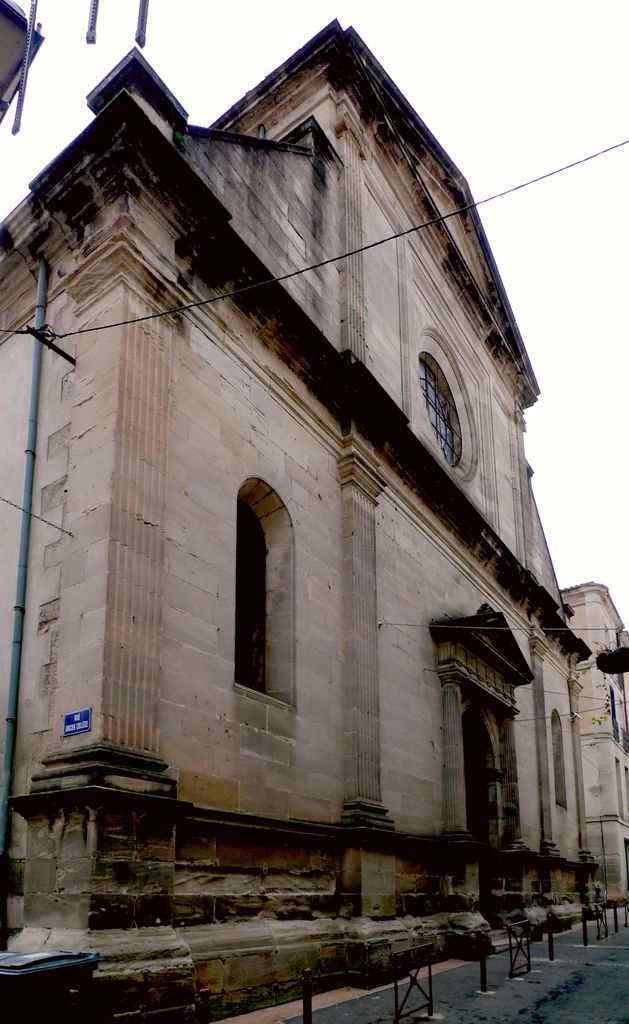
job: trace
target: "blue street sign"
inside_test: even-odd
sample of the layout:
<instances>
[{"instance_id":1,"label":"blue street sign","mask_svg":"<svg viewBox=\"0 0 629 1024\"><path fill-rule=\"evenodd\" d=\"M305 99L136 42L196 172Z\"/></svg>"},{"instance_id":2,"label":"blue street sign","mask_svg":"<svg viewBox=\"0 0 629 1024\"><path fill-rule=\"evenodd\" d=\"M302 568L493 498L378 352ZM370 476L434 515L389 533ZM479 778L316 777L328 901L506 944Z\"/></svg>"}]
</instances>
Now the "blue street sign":
<instances>
[{"instance_id":1,"label":"blue street sign","mask_svg":"<svg viewBox=\"0 0 629 1024\"><path fill-rule=\"evenodd\" d=\"M64 716L63 737L71 736L91 730L91 708L72 712Z\"/></svg>"}]
</instances>

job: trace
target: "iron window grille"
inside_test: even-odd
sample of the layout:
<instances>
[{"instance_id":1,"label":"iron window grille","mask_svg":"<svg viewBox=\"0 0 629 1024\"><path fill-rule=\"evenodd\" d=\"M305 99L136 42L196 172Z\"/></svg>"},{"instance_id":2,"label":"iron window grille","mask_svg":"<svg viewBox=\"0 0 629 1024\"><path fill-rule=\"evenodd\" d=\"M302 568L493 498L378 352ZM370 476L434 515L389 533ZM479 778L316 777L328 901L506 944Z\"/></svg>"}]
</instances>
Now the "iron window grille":
<instances>
[{"instance_id":1,"label":"iron window grille","mask_svg":"<svg viewBox=\"0 0 629 1024\"><path fill-rule=\"evenodd\" d=\"M433 357L426 353L422 353L419 358L419 375L422 392L424 396L429 419L442 452L449 465L455 466L461 461L462 441L459 418L450 388L441 370Z\"/></svg>"}]
</instances>

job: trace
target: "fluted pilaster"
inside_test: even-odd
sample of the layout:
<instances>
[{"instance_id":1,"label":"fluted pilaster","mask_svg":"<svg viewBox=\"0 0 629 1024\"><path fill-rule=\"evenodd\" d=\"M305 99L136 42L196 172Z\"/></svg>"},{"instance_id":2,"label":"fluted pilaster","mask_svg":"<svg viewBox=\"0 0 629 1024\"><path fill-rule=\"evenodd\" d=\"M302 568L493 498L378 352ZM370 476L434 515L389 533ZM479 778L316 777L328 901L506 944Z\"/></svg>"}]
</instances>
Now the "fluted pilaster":
<instances>
[{"instance_id":1,"label":"fluted pilaster","mask_svg":"<svg viewBox=\"0 0 629 1024\"><path fill-rule=\"evenodd\" d=\"M547 650L547 645L536 632L532 631L529 640L531 659L531 666L534 674L533 687L536 749L538 776L538 789L540 824L540 853L554 855L560 853L553 839L550 797L549 752L547 726L547 716L544 686L544 657Z\"/></svg>"},{"instance_id":2,"label":"fluted pilaster","mask_svg":"<svg viewBox=\"0 0 629 1024\"><path fill-rule=\"evenodd\" d=\"M165 501L169 364L166 346L155 327L135 325L127 328L121 344L118 417L118 438L112 496L109 603L106 633L103 692L103 738L116 744L142 750L155 750L157 746L157 714Z\"/></svg>"},{"instance_id":3,"label":"fluted pilaster","mask_svg":"<svg viewBox=\"0 0 629 1024\"><path fill-rule=\"evenodd\" d=\"M508 716L502 723L500 732L501 748L501 761L503 770L502 789L502 800L504 825L502 846L508 849L525 849L522 842L521 829L517 760L515 741L514 719Z\"/></svg>"},{"instance_id":4,"label":"fluted pilaster","mask_svg":"<svg viewBox=\"0 0 629 1024\"><path fill-rule=\"evenodd\" d=\"M377 472L377 463L368 451L354 438L348 438L344 446L345 451L338 463L342 489L343 511L343 567L345 591L345 634L344 645L346 672L345 686L346 706L345 807L344 819L353 823L380 821L387 814L381 803L380 763L380 716L379 695L375 510L378 496L385 485Z\"/></svg>"},{"instance_id":5,"label":"fluted pilaster","mask_svg":"<svg viewBox=\"0 0 629 1024\"><path fill-rule=\"evenodd\" d=\"M67 520L70 531L61 574L58 684L55 694L55 714L90 708L91 730L59 741L57 729L51 733L50 746L41 760L46 769L33 778L32 791L55 787L62 776L108 785L115 779L139 780L142 792L169 793L175 788L159 756L158 720L164 530L165 524L171 323L161 319L148 323L128 323L115 330L84 335L77 346L77 367L68 445ZM92 315L92 302L108 303L110 319L128 321L146 312L145 293L157 285L124 240L114 240L97 264L87 268L72 293L87 322Z\"/></svg>"},{"instance_id":6,"label":"fluted pilaster","mask_svg":"<svg viewBox=\"0 0 629 1024\"><path fill-rule=\"evenodd\" d=\"M444 792L443 811L444 833L451 835L468 836L466 804L466 795L461 697L460 683L451 675L442 676L441 681L443 725L443 743L444 759L443 772Z\"/></svg>"}]
</instances>

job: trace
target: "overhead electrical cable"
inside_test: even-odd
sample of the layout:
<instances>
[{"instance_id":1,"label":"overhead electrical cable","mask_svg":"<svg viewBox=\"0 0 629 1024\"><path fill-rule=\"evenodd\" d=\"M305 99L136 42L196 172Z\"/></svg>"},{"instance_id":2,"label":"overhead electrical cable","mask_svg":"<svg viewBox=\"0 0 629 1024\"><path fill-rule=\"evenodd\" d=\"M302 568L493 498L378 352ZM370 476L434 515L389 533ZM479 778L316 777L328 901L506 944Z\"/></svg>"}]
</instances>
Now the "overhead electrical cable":
<instances>
[{"instance_id":1,"label":"overhead electrical cable","mask_svg":"<svg viewBox=\"0 0 629 1024\"><path fill-rule=\"evenodd\" d=\"M390 242L444 222L452 218L543 181L628 145L629 138L545 173L477 201L473 201L458 208L377 240L279 276L271 277L202 299L138 317L57 333L46 324L47 337L59 339L116 328L181 313L215 303L224 299L235 298L260 288L283 282L373 249ZM33 332L24 327L16 330L0 328L0 334L24 334Z\"/></svg>"},{"instance_id":2,"label":"overhead electrical cable","mask_svg":"<svg viewBox=\"0 0 629 1024\"><path fill-rule=\"evenodd\" d=\"M521 724L538 721L548 721L550 716L546 715L547 716L538 716L531 718L520 718L516 716L513 720L515 724ZM607 705L603 704L604 705L599 705L583 710L578 719L575 720L583 719L583 715L589 715L590 713L603 710L603 711L607 710ZM566 717L574 720L575 711L561 713L557 712L559 718Z\"/></svg>"},{"instance_id":3,"label":"overhead electrical cable","mask_svg":"<svg viewBox=\"0 0 629 1024\"><path fill-rule=\"evenodd\" d=\"M0 496L0 502L2 502L21 512L26 512L32 518L36 519L68 536L73 537L73 533L33 512L25 509L24 507L16 503L5 497Z\"/></svg>"}]
</instances>

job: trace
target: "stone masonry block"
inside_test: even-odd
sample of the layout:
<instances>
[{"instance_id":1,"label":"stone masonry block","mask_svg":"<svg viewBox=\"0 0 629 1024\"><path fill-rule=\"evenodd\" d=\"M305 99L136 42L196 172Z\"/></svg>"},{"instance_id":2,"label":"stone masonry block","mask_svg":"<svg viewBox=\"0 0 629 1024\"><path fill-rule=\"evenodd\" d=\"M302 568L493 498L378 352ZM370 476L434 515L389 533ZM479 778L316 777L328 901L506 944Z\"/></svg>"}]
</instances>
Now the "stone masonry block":
<instances>
[{"instance_id":1,"label":"stone masonry block","mask_svg":"<svg viewBox=\"0 0 629 1024\"><path fill-rule=\"evenodd\" d=\"M47 458L51 459L58 455L67 453L70 430L70 422L49 435L47 442Z\"/></svg>"},{"instance_id":2,"label":"stone masonry block","mask_svg":"<svg viewBox=\"0 0 629 1024\"><path fill-rule=\"evenodd\" d=\"M41 497L41 510L43 515L45 515L63 504L67 493L67 476L64 476L42 488Z\"/></svg>"},{"instance_id":3,"label":"stone masonry block","mask_svg":"<svg viewBox=\"0 0 629 1024\"><path fill-rule=\"evenodd\" d=\"M86 927L88 918L89 906L89 896L82 894L50 894L36 893L32 894L27 892L24 898L24 916L25 924L30 927L52 928L58 926L59 921L63 921L65 927L70 929L74 928L81 929Z\"/></svg>"},{"instance_id":4,"label":"stone masonry block","mask_svg":"<svg viewBox=\"0 0 629 1024\"><path fill-rule=\"evenodd\" d=\"M179 778L179 786L178 791L180 799L189 800L201 806L217 808L228 810L238 810L240 784L239 781L212 776L208 776L197 772L181 771Z\"/></svg>"},{"instance_id":5,"label":"stone masonry block","mask_svg":"<svg viewBox=\"0 0 629 1024\"><path fill-rule=\"evenodd\" d=\"M55 567L61 564L62 550L62 540L59 540L46 545L44 549L44 569Z\"/></svg>"},{"instance_id":6,"label":"stone masonry block","mask_svg":"<svg viewBox=\"0 0 629 1024\"><path fill-rule=\"evenodd\" d=\"M268 984L275 976L279 969L276 959L273 955L273 950L265 952L260 952L249 955L242 955L237 958L230 958L225 965L225 971L224 988L226 992L255 988L263 984Z\"/></svg>"},{"instance_id":7,"label":"stone masonry block","mask_svg":"<svg viewBox=\"0 0 629 1024\"><path fill-rule=\"evenodd\" d=\"M59 599L56 598L41 605L39 609L38 624L38 632L47 632L53 622L55 624L59 616Z\"/></svg>"},{"instance_id":8,"label":"stone masonry block","mask_svg":"<svg viewBox=\"0 0 629 1024\"><path fill-rule=\"evenodd\" d=\"M56 885L56 861L53 859L36 859L28 858L25 865L24 878L25 890L30 894L52 893Z\"/></svg>"}]
</instances>

